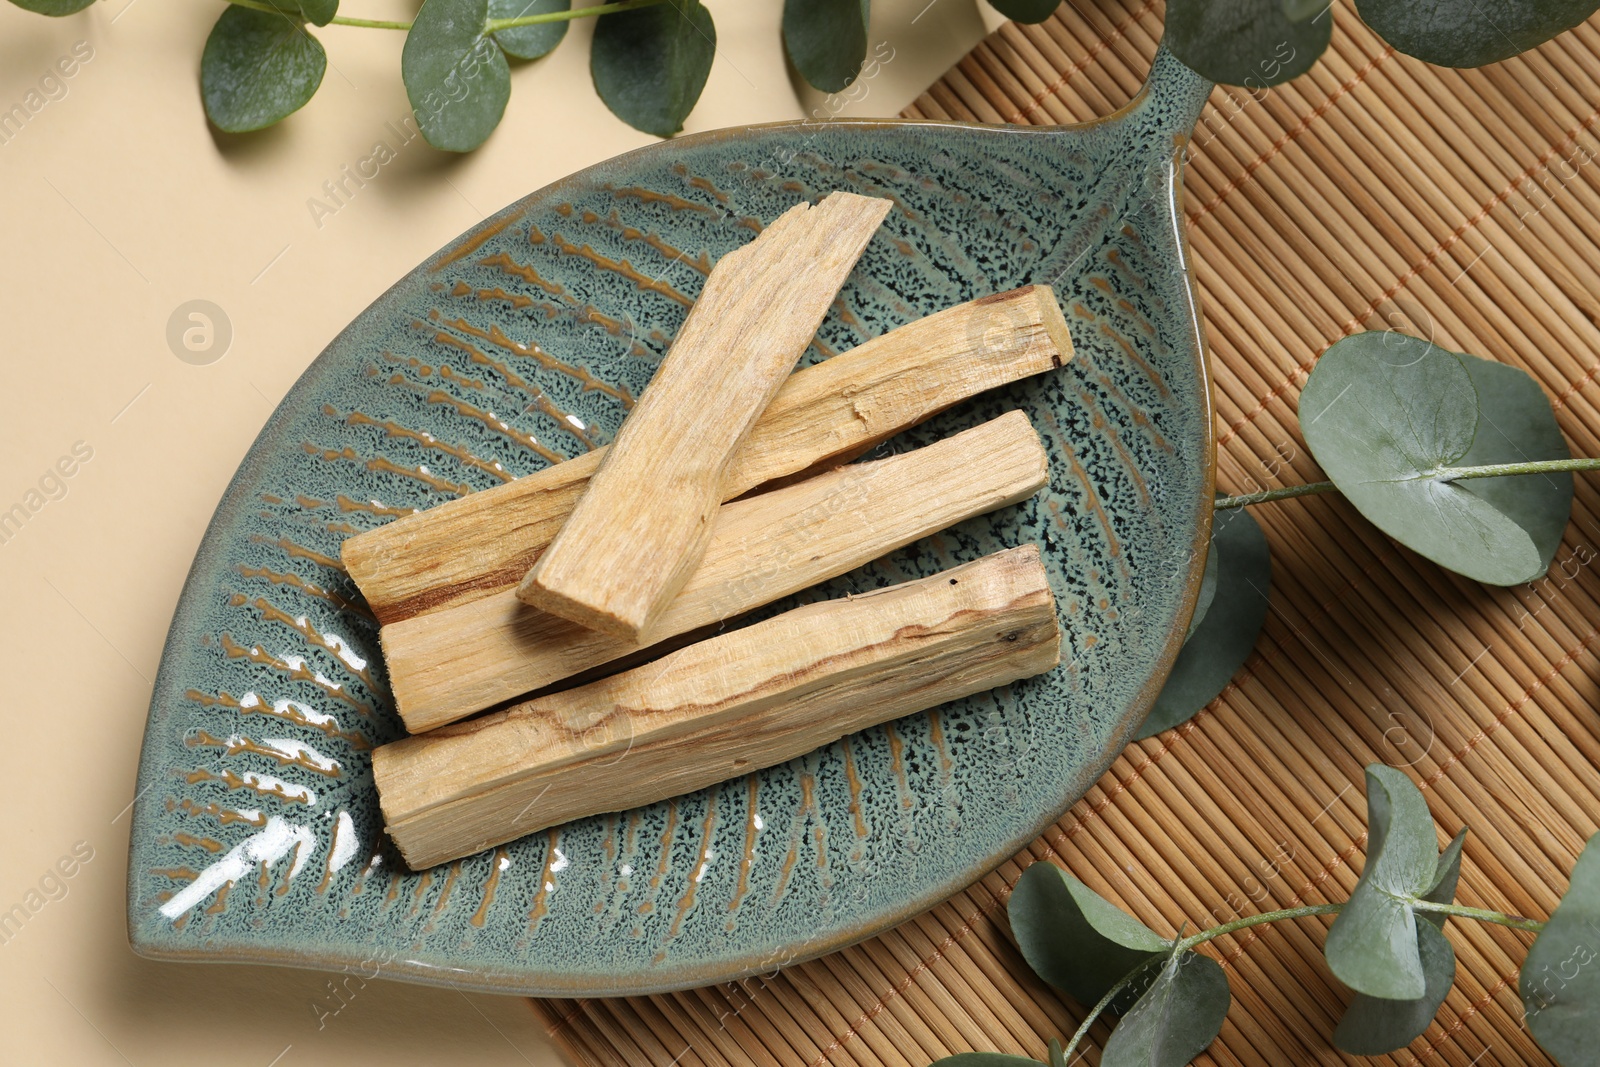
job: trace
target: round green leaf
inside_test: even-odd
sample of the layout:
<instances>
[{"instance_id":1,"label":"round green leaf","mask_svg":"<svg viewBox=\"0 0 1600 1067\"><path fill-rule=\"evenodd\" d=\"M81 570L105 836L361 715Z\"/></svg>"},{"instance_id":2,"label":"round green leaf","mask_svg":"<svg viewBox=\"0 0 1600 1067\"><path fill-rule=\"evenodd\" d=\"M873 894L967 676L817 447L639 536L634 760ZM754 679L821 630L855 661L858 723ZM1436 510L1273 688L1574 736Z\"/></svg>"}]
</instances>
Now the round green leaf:
<instances>
[{"instance_id":1,"label":"round green leaf","mask_svg":"<svg viewBox=\"0 0 1600 1067\"><path fill-rule=\"evenodd\" d=\"M1420 790L1402 771L1375 763L1366 769L1369 814L1366 864L1350 899L1336 918L1326 938L1324 953L1335 976L1359 993L1386 999L1417 1000L1426 996L1426 980L1419 954L1416 918L1409 902L1436 887L1439 862L1434 823Z\"/></svg>"},{"instance_id":2,"label":"round green leaf","mask_svg":"<svg viewBox=\"0 0 1600 1067\"><path fill-rule=\"evenodd\" d=\"M991 1052L968 1052L941 1058L932 1062L929 1067L1039 1067L1039 1062L1027 1057Z\"/></svg>"},{"instance_id":3,"label":"round green leaf","mask_svg":"<svg viewBox=\"0 0 1600 1067\"><path fill-rule=\"evenodd\" d=\"M1450 990L1456 973L1456 960L1450 943L1435 923L1425 922L1417 925L1418 950L1425 981L1425 994L1416 1000L1392 1000L1357 994L1333 1033L1333 1043L1341 1050L1355 1055L1375 1056L1403 1049L1425 1032Z\"/></svg>"},{"instance_id":4,"label":"round green leaf","mask_svg":"<svg viewBox=\"0 0 1600 1067\"><path fill-rule=\"evenodd\" d=\"M679 132L705 86L715 54L716 33L711 15L698 0L671 0L652 6L598 17L591 52L591 73L598 94L612 112L634 128L666 138Z\"/></svg>"},{"instance_id":5,"label":"round green leaf","mask_svg":"<svg viewBox=\"0 0 1600 1067\"><path fill-rule=\"evenodd\" d=\"M448 151L467 152L482 144L502 119L510 92L509 65L499 45L485 33L489 0L425 0L406 38L401 60L402 79L421 131L430 145Z\"/></svg>"},{"instance_id":6,"label":"round green leaf","mask_svg":"<svg viewBox=\"0 0 1600 1067\"><path fill-rule=\"evenodd\" d=\"M329 24L338 11L339 0L299 0L300 9L311 23L318 26L324 26Z\"/></svg>"},{"instance_id":7,"label":"round green leaf","mask_svg":"<svg viewBox=\"0 0 1600 1067\"><path fill-rule=\"evenodd\" d=\"M272 6L285 13L318 26L326 26L338 11L338 0L267 0Z\"/></svg>"},{"instance_id":8,"label":"round green leaf","mask_svg":"<svg viewBox=\"0 0 1600 1067\"><path fill-rule=\"evenodd\" d=\"M1586 20L1600 5L1593 0L1356 0L1361 19L1399 51L1439 66L1476 67L1501 61L1535 47Z\"/></svg>"},{"instance_id":9,"label":"round green leaf","mask_svg":"<svg viewBox=\"0 0 1600 1067\"><path fill-rule=\"evenodd\" d=\"M1216 591L1219 554L1215 546L1217 530L1214 526L1195 606L1186 634L1186 641L1191 636L1204 619L1214 600Z\"/></svg>"},{"instance_id":10,"label":"round green leaf","mask_svg":"<svg viewBox=\"0 0 1600 1067\"><path fill-rule=\"evenodd\" d=\"M1065 871L1049 863L1036 863L1025 870L1014 888L1008 904L1008 919L1024 958L1039 977L1089 1006L1097 1003L1112 986L1152 958L1170 950L1171 944Z\"/></svg>"},{"instance_id":11,"label":"round green leaf","mask_svg":"<svg viewBox=\"0 0 1600 1067\"><path fill-rule=\"evenodd\" d=\"M1171 956L1153 982L1117 1025L1103 1049L1100 1067L1185 1067L1210 1044L1221 1030L1231 999L1225 972L1217 961L1191 951Z\"/></svg>"},{"instance_id":12,"label":"round green leaf","mask_svg":"<svg viewBox=\"0 0 1600 1067\"><path fill-rule=\"evenodd\" d=\"M835 92L850 86L859 72L866 55L870 0L785 0L782 23L782 31L785 48L796 68L809 84L823 92Z\"/></svg>"},{"instance_id":13,"label":"round green leaf","mask_svg":"<svg viewBox=\"0 0 1600 1067\"><path fill-rule=\"evenodd\" d=\"M567 20L497 31L493 36L507 54L517 59L530 60L539 58L549 53L562 41L570 25ZM489 0L488 9L489 17L493 19L519 18L571 10L571 0Z\"/></svg>"},{"instance_id":14,"label":"round green leaf","mask_svg":"<svg viewBox=\"0 0 1600 1067\"><path fill-rule=\"evenodd\" d=\"M1003 15L1015 22L1032 24L1047 20L1059 5L1060 0L990 0L991 5Z\"/></svg>"},{"instance_id":15,"label":"round green leaf","mask_svg":"<svg viewBox=\"0 0 1600 1067\"><path fill-rule=\"evenodd\" d=\"M1163 688L1136 737L1145 738L1182 723L1212 702L1237 672L1255 645L1267 615L1270 578L1270 555L1264 534L1247 507L1215 512L1208 569L1216 562L1215 595L1207 612L1189 634Z\"/></svg>"},{"instance_id":16,"label":"round green leaf","mask_svg":"<svg viewBox=\"0 0 1600 1067\"><path fill-rule=\"evenodd\" d=\"M207 39L201 58L201 92L207 116L219 128L228 132L247 132L275 124L304 105L319 87L326 69L326 55L320 43L310 36L301 20L287 14L266 12L230 5L223 11Z\"/></svg>"},{"instance_id":17,"label":"round green leaf","mask_svg":"<svg viewBox=\"0 0 1600 1067\"><path fill-rule=\"evenodd\" d=\"M11 0L15 5L28 11L53 17L60 17L76 13L90 6L95 0Z\"/></svg>"},{"instance_id":18,"label":"round green leaf","mask_svg":"<svg viewBox=\"0 0 1600 1067\"><path fill-rule=\"evenodd\" d=\"M1296 3L1291 9L1283 0L1171 0L1167 7L1163 41L1181 62L1212 81L1256 89L1285 82L1307 71L1329 44L1333 18L1321 8L1310 18L1292 19L1287 11L1302 12L1307 6Z\"/></svg>"},{"instance_id":19,"label":"round green leaf","mask_svg":"<svg viewBox=\"0 0 1600 1067\"><path fill-rule=\"evenodd\" d=\"M1418 949L1415 914L1410 906L1372 886L1358 886L1336 918L1325 942L1325 956L1334 975L1356 992L1384 999L1413 1000L1425 996L1426 984Z\"/></svg>"},{"instance_id":20,"label":"round green leaf","mask_svg":"<svg viewBox=\"0 0 1600 1067\"><path fill-rule=\"evenodd\" d=\"M1351 336L1330 347L1317 363L1301 397L1299 417L1308 446L1336 486L1375 525L1411 549L1458 573L1485 583L1512 586L1543 575L1559 541L1571 500L1571 475L1445 480L1451 467L1567 457L1567 452L1543 394L1523 373L1439 348L1422 339L1376 331Z\"/></svg>"},{"instance_id":21,"label":"round green leaf","mask_svg":"<svg viewBox=\"0 0 1600 1067\"><path fill-rule=\"evenodd\" d=\"M1421 899L1434 903L1453 903L1459 878L1461 858L1467 830L1464 826L1442 853L1437 862L1434 880L1430 888L1421 895ZM1448 918L1447 914L1439 912L1425 912L1423 916L1442 929Z\"/></svg>"},{"instance_id":22,"label":"round green leaf","mask_svg":"<svg viewBox=\"0 0 1600 1067\"><path fill-rule=\"evenodd\" d=\"M1470 355L1460 357L1477 391L1479 402L1477 428L1472 445L1455 465L1463 467L1527 461L1570 458L1570 453L1543 388L1526 371ZM1550 473L1464 480L1454 483L1513 519L1531 539L1540 563L1530 580L1544 574L1559 547L1571 515L1574 490L1571 472Z\"/></svg>"},{"instance_id":23,"label":"round green leaf","mask_svg":"<svg viewBox=\"0 0 1600 1067\"><path fill-rule=\"evenodd\" d=\"M1357 994L1332 1036L1335 1046L1356 1055L1380 1055L1406 1047L1426 1030L1453 984L1456 967L1454 952L1442 931L1449 915L1439 912L1420 912L1420 917L1428 921L1417 924L1417 946L1426 988L1423 997L1413 1000L1392 1000ZM1438 858L1430 888L1420 898L1435 903L1452 903L1459 875L1463 847L1467 831L1463 827Z\"/></svg>"},{"instance_id":24,"label":"round green leaf","mask_svg":"<svg viewBox=\"0 0 1600 1067\"><path fill-rule=\"evenodd\" d=\"M1592 836L1575 865L1566 894L1530 948L1520 973L1519 986L1525 1009L1525 1021L1540 1045L1566 1067L1600 1067L1600 1023L1600 887L1600 835Z\"/></svg>"}]
</instances>

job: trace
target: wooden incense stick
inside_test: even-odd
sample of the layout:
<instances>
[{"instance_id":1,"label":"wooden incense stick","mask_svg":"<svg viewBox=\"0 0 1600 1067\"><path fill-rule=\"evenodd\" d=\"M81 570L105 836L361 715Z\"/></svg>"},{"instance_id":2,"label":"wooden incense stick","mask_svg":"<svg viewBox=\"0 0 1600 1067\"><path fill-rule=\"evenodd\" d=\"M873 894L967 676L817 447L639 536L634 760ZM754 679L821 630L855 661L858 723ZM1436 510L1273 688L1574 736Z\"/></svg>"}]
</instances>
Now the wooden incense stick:
<instances>
[{"instance_id":1,"label":"wooden incense stick","mask_svg":"<svg viewBox=\"0 0 1600 1067\"><path fill-rule=\"evenodd\" d=\"M637 651L649 644L723 620L845 572L928 534L1029 497L1048 481L1048 461L1039 438L1023 412L1016 411L917 450L878 461L854 464L720 508L710 547L699 568L641 641L626 641L521 604L510 590L383 627L380 633L391 686L400 715L411 732L421 733Z\"/></svg>"},{"instance_id":2,"label":"wooden incense stick","mask_svg":"<svg viewBox=\"0 0 1600 1067\"><path fill-rule=\"evenodd\" d=\"M373 768L387 830L413 869L433 866L574 818L649 803L774 765L869 726L1049 670L1060 660L1060 638L1054 602L1037 545L1027 544L915 581L848 598L815 603L697 644L634 670L375 750Z\"/></svg>"},{"instance_id":3,"label":"wooden incense stick","mask_svg":"<svg viewBox=\"0 0 1600 1067\"><path fill-rule=\"evenodd\" d=\"M788 378L740 449L722 489L727 500L757 486L850 457L917 422L983 391L1060 366L1073 352L1067 325L1050 288L1030 286L964 303L900 327ZM604 448L404 518L344 540L340 557L380 623L389 624L477 599L514 587L559 530L600 463Z\"/></svg>"},{"instance_id":4,"label":"wooden incense stick","mask_svg":"<svg viewBox=\"0 0 1600 1067\"><path fill-rule=\"evenodd\" d=\"M814 207L803 202L783 214L752 242L719 259L639 404L633 409L568 520L519 585L516 595L530 605L617 637L635 640L689 578L706 550L728 470L736 452L813 337L830 304L893 202L835 191Z\"/></svg>"}]
</instances>

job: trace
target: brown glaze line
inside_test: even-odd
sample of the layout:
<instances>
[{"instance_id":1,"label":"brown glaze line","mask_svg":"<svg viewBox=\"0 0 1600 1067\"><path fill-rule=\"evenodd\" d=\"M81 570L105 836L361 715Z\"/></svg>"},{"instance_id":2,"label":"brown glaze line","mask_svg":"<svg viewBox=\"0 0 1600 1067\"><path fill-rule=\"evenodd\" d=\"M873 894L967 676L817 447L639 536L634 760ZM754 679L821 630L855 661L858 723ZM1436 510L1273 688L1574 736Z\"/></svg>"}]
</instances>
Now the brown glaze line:
<instances>
[{"instance_id":1,"label":"brown glaze line","mask_svg":"<svg viewBox=\"0 0 1600 1067\"><path fill-rule=\"evenodd\" d=\"M258 829L265 827L269 817L259 813L252 816L232 809L225 808L212 801L203 805L187 797L175 807L191 818L211 817L217 820L220 825L228 825L234 823L243 823ZM169 810L173 809L169 797ZM183 772L173 772L181 777Z\"/></svg>"},{"instance_id":2,"label":"brown glaze line","mask_svg":"<svg viewBox=\"0 0 1600 1067\"><path fill-rule=\"evenodd\" d=\"M759 831L757 822L760 817L758 806L760 791L759 776L752 774L747 777L747 812L744 841L738 877L734 892L727 905L729 915L725 929L731 934L736 926L734 916L749 889Z\"/></svg>"},{"instance_id":3,"label":"brown glaze line","mask_svg":"<svg viewBox=\"0 0 1600 1067\"><path fill-rule=\"evenodd\" d=\"M321 448L309 442L302 442L302 448L306 453L331 463L342 460L362 464L367 470L391 473L420 482L435 490L455 496L469 495L473 490L469 486L449 481L419 470L402 467L383 457L364 458L349 446L337 450Z\"/></svg>"},{"instance_id":4,"label":"brown glaze line","mask_svg":"<svg viewBox=\"0 0 1600 1067\"><path fill-rule=\"evenodd\" d=\"M363 682L375 692L383 692L383 688L365 667L358 670L345 661L339 654L339 649L323 635L304 617L293 617L262 597L249 598L239 593L232 593L229 598L229 605L236 607L248 605L256 609L265 621L277 622L291 628L313 645L329 652L339 664L340 669Z\"/></svg>"},{"instance_id":5,"label":"brown glaze line","mask_svg":"<svg viewBox=\"0 0 1600 1067\"><path fill-rule=\"evenodd\" d=\"M255 646L246 649L225 632L219 636L219 644L228 658L243 658L281 673L293 680L309 682L324 692L346 704L365 717L370 718L377 714L373 708L353 696L342 686L317 677L317 673L305 664L295 667ZM293 709L281 714L270 704L253 707L242 707L225 692L217 698L217 702L246 714L255 713L272 715L350 742L364 748L368 743L364 736L356 732L345 732L332 725L315 723ZM186 696L203 701L212 699L191 689Z\"/></svg>"},{"instance_id":6,"label":"brown glaze line","mask_svg":"<svg viewBox=\"0 0 1600 1067\"><path fill-rule=\"evenodd\" d=\"M325 416L337 419L350 426L369 426L382 430L385 436L394 439L413 441L428 449L439 451L466 465L483 471L504 481L510 481L513 477L499 461L485 460L460 445L453 445L425 432L414 430L395 421L375 418L355 409L342 414L330 404L324 404L321 410Z\"/></svg>"},{"instance_id":7,"label":"brown glaze line","mask_svg":"<svg viewBox=\"0 0 1600 1067\"><path fill-rule=\"evenodd\" d=\"M305 796L290 793L278 787L266 788L248 781L232 770L225 770L220 775L200 767L184 776L186 784L195 785L210 781L221 783L231 792L241 789L246 789L263 796L269 796L286 803L312 804Z\"/></svg>"},{"instance_id":8,"label":"brown glaze line","mask_svg":"<svg viewBox=\"0 0 1600 1067\"><path fill-rule=\"evenodd\" d=\"M488 241L522 218L524 211L520 209L503 218L487 224L469 236L460 244L440 257L430 268L430 272L436 273L445 267L471 254Z\"/></svg>"},{"instance_id":9,"label":"brown glaze line","mask_svg":"<svg viewBox=\"0 0 1600 1067\"><path fill-rule=\"evenodd\" d=\"M250 739L241 736L236 741L232 739L224 740L215 737L204 730L197 730L194 735L185 739L186 746L192 748L201 747L221 749L228 756L247 754L259 755L273 760L281 765L294 765L331 778L342 777L342 769L336 764L330 768L322 767L299 754L291 755L261 745Z\"/></svg>"},{"instance_id":10,"label":"brown glaze line","mask_svg":"<svg viewBox=\"0 0 1600 1067\"><path fill-rule=\"evenodd\" d=\"M479 906L469 921L473 927L482 928L485 924L488 912L494 900L501 875L503 862L509 858L507 850L502 846L494 850L490 865L490 872L483 888Z\"/></svg>"},{"instance_id":11,"label":"brown glaze line","mask_svg":"<svg viewBox=\"0 0 1600 1067\"><path fill-rule=\"evenodd\" d=\"M535 933L548 912L548 895L555 890L555 865L560 837L560 827L551 827L547 834L546 860L539 878L539 884L528 915L529 933Z\"/></svg>"},{"instance_id":12,"label":"brown glaze line","mask_svg":"<svg viewBox=\"0 0 1600 1067\"><path fill-rule=\"evenodd\" d=\"M652 278L634 267L626 260L612 259L600 253L587 244L577 245L565 239L561 234L553 232L550 236L553 243L563 254L575 256L584 259L603 270L610 271L631 281L642 291L653 291L688 307L693 306L694 300L660 278Z\"/></svg>"}]
</instances>

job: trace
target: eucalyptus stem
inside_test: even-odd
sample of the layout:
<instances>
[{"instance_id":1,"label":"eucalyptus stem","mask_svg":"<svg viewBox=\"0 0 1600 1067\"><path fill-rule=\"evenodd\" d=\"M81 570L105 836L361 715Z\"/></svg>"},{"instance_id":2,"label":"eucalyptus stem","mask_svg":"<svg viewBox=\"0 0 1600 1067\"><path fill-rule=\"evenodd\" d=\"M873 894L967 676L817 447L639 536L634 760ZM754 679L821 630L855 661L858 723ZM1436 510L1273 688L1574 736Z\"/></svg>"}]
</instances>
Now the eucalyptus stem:
<instances>
[{"instance_id":1,"label":"eucalyptus stem","mask_svg":"<svg viewBox=\"0 0 1600 1067\"><path fill-rule=\"evenodd\" d=\"M667 0L619 0L615 2L594 6L513 18L487 20L483 32L490 33L527 26L561 22L634 10L659 4ZM407 21L362 19L336 15L330 23L336 25L404 31L409 31L414 23ZM275 14L288 15L284 9L264 0L225 0L232 5Z\"/></svg>"},{"instance_id":2,"label":"eucalyptus stem","mask_svg":"<svg viewBox=\"0 0 1600 1067\"><path fill-rule=\"evenodd\" d=\"M1446 483L1468 479L1579 471L1600 470L1600 458L1577 457L1566 459L1441 468L1427 476ZM1338 488L1331 480L1277 488L1248 494L1218 498L1214 503L1214 509L1222 510L1334 491Z\"/></svg>"},{"instance_id":3,"label":"eucalyptus stem","mask_svg":"<svg viewBox=\"0 0 1600 1067\"><path fill-rule=\"evenodd\" d=\"M620 0L616 2L559 12L505 19L489 19L485 31L490 33L525 26L565 21L581 18L623 12L657 5L667 0Z\"/></svg>"},{"instance_id":4,"label":"eucalyptus stem","mask_svg":"<svg viewBox=\"0 0 1600 1067\"><path fill-rule=\"evenodd\" d=\"M1448 482L1456 480L1514 475L1595 470L1600 470L1600 458L1575 457L1568 459L1485 465L1460 468L1442 468L1437 473L1438 479Z\"/></svg>"},{"instance_id":5,"label":"eucalyptus stem","mask_svg":"<svg viewBox=\"0 0 1600 1067\"><path fill-rule=\"evenodd\" d=\"M1336 487L1332 481L1324 481L1261 491L1256 493L1219 498L1214 503L1214 508L1220 510L1240 507L1326 492L1335 491Z\"/></svg>"},{"instance_id":6,"label":"eucalyptus stem","mask_svg":"<svg viewBox=\"0 0 1600 1067\"><path fill-rule=\"evenodd\" d=\"M1410 903L1415 911L1433 912L1502 925L1510 928L1532 932L1542 931L1547 923L1542 921L1495 911L1450 903L1445 903L1417 900Z\"/></svg>"},{"instance_id":7,"label":"eucalyptus stem","mask_svg":"<svg viewBox=\"0 0 1600 1067\"><path fill-rule=\"evenodd\" d=\"M1168 957L1164 955L1153 957L1136 967L1110 988L1084 1019L1063 1050L1061 1062L1070 1066L1074 1052L1084 1039L1095 1020L1108 1009L1114 1001L1133 981L1153 964L1165 961Z\"/></svg>"},{"instance_id":8,"label":"eucalyptus stem","mask_svg":"<svg viewBox=\"0 0 1600 1067\"><path fill-rule=\"evenodd\" d=\"M1175 951L1184 951L1215 938L1247 928L1271 922L1338 913L1343 908L1344 902L1334 902L1273 911L1247 916L1201 932L1179 941L1175 944Z\"/></svg>"}]
</instances>

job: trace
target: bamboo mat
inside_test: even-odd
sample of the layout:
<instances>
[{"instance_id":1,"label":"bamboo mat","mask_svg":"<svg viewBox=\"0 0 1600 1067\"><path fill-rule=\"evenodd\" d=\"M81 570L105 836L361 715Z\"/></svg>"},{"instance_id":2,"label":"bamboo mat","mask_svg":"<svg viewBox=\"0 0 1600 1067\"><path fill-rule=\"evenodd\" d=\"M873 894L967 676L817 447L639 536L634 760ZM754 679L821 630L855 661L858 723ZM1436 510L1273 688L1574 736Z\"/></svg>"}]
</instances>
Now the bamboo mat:
<instances>
[{"instance_id":1,"label":"bamboo mat","mask_svg":"<svg viewBox=\"0 0 1600 1067\"><path fill-rule=\"evenodd\" d=\"M1128 748L1093 791L1015 860L941 906L868 943L760 980L651 998L534 1002L558 1039L581 1064L913 1067L968 1048L1044 1056L1048 1036L1070 1034L1084 1009L1032 978L1007 937L1003 901L1023 866L1042 859L1061 864L1163 933L1212 925L1241 914L1345 897L1355 882L1366 840L1361 768L1371 760L1409 767L1445 834L1470 825L1459 900L1543 917L1556 904L1581 845L1600 823L1599 576L1600 480L1579 475L1573 520L1547 580L1512 590L1481 588L1394 546L1337 497L1319 496L1255 508L1273 550L1272 612L1254 654L1223 695L1188 725ZM1220 488L1236 492L1321 478L1296 428L1296 397L1316 356L1343 333L1393 326L1529 370L1548 389L1575 454L1600 455L1600 167L1590 166L1600 106L1600 19L1509 63L1469 73L1428 67L1388 50L1340 4L1331 48L1308 76L1260 96L1218 89L1196 136L1186 177L1189 226L1215 376ZM1154 0L1073 0L1041 27L1003 27L906 111L907 116L1047 124L1105 115L1136 92L1161 30L1162 6ZM1326 919L1268 926L1208 945L1232 973L1233 1006L1220 1038L1198 1063L1269 1065L1344 1062L1328 1039L1346 996L1320 958ZM1515 977L1531 935L1456 921L1449 928L1460 962L1456 984L1434 1025L1394 1064L1547 1064L1521 1025Z\"/></svg>"}]
</instances>

